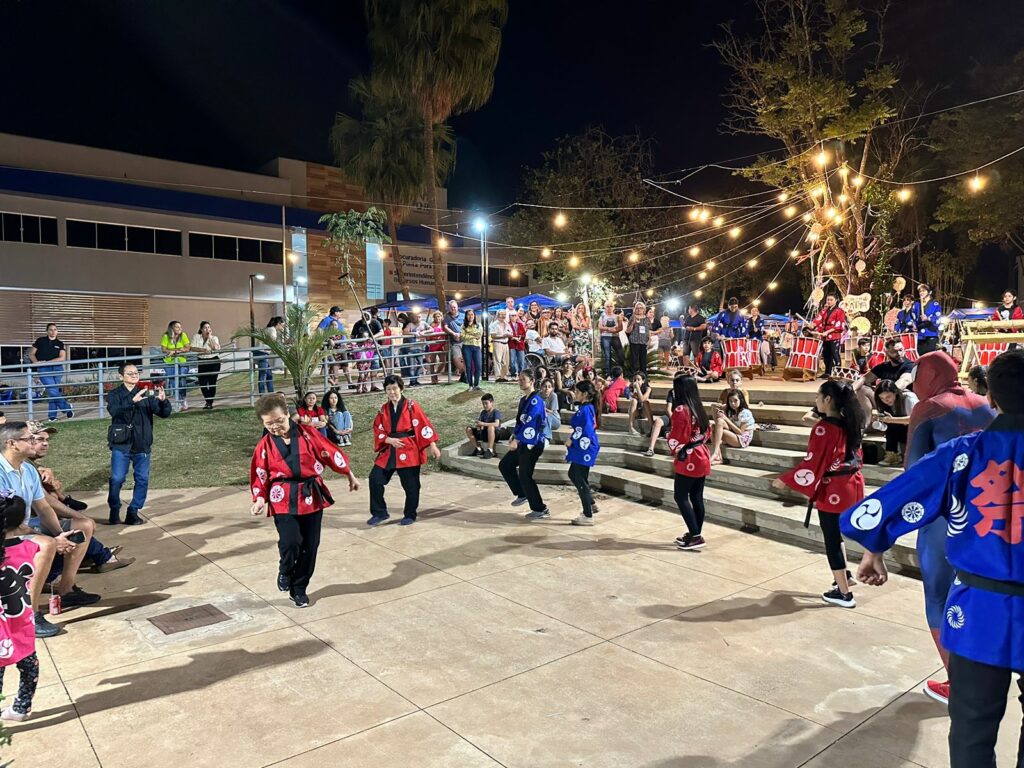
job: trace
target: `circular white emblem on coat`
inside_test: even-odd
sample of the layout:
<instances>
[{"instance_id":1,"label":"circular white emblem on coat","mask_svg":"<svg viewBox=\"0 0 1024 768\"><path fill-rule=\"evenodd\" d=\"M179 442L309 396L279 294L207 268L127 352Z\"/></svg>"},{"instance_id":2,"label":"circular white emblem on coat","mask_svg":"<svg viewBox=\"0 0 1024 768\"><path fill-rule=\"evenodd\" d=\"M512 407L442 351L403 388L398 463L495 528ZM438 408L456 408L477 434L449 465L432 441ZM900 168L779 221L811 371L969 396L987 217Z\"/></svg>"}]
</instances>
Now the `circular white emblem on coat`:
<instances>
[{"instance_id":1,"label":"circular white emblem on coat","mask_svg":"<svg viewBox=\"0 0 1024 768\"><path fill-rule=\"evenodd\" d=\"M591 455L589 454L585 454L583 458L585 459L583 460L589 462L591 459Z\"/></svg>"},{"instance_id":2,"label":"circular white emblem on coat","mask_svg":"<svg viewBox=\"0 0 1024 768\"><path fill-rule=\"evenodd\" d=\"M591 439L588 437L584 437L579 440L580 447L584 450L587 450L591 444Z\"/></svg>"},{"instance_id":3,"label":"circular white emblem on coat","mask_svg":"<svg viewBox=\"0 0 1024 768\"><path fill-rule=\"evenodd\" d=\"M953 472L959 472L966 468L968 464L968 455L965 453L960 453L955 459L953 465Z\"/></svg>"},{"instance_id":4,"label":"circular white emblem on coat","mask_svg":"<svg viewBox=\"0 0 1024 768\"><path fill-rule=\"evenodd\" d=\"M261 457L262 459L266 459L267 458L267 454L266 450L262 450L261 453Z\"/></svg>"},{"instance_id":5,"label":"circular white emblem on coat","mask_svg":"<svg viewBox=\"0 0 1024 768\"><path fill-rule=\"evenodd\" d=\"M910 502L903 506L901 513L903 519L908 523L914 524L918 522L923 518L925 511L923 505L917 502Z\"/></svg>"},{"instance_id":6,"label":"circular white emblem on coat","mask_svg":"<svg viewBox=\"0 0 1024 768\"><path fill-rule=\"evenodd\" d=\"M253 485L255 486L252 487L252 492L254 497L258 497L261 491L261 487Z\"/></svg>"},{"instance_id":7,"label":"circular white emblem on coat","mask_svg":"<svg viewBox=\"0 0 1024 768\"><path fill-rule=\"evenodd\" d=\"M312 505L313 500L312 496L308 496L304 498L304 503L308 506Z\"/></svg>"},{"instance_id":8,"label":"circular white emblem on coat","mask_svg":"<svg viewBox=\"0 0 1024 768\"><path fill-rule=\"evenodd\" d=\"M378 435L378 439L383 440L385 439L385 435L383 433L379 433Z\"/></svg>"},{"instance_id":9,"label":"circular white emblem on coat","mask_svg":"<svg viewBox=\"0 0 1024 768\"><path fill-rule=\"evenodd\" d=\"M532 427L527 427L523 432L523 437L527 440L533 440L536 436L536 430Z\"/></svg>"},{"instance_id":10,"label":"circular white emblem on coat","mask_svg":"<svg viewBox=\"0 0 1024 768\"><path fill-rule=\"evenodd\" d=\"M328 458L329 454L330 453L326 450L322 450L320 454L322 458Z\"/></svg>"},{"instance_id":11,"label":"circular white emblem on coat","mask_svg":"<svg viewBox=\"0 0 1024 768\"><path fill-rule=\"evenodd\" d=\"M577 440L582 436L582 427L576 427L573 432L572 439Z\"/></svg>"},{"instance_id":12,"label":"circular white emblem on coat","mask_svg":"<svg viewBox=\"0 0 1024 768\"><path fill-rule=\"evenodd\" d=\"M879 525L882 515L882 505L877 499L867 499L859 506L854 511L850 516L850 523L859 530L864 531L869 531L874 529Z\"/></svg>"},{"instance_id":13,"label":"circular white emblem on coat","mask_svg":"<svg viewBox=\"0 0 1024 768\"><path fill-rule=\"evenodd\" d=\"M834 506L839 504L841 500L840 496L837 494L831 494L828 498L828 503Z\"/></svg>"},{"instance_id":14,"label":"circular white emblem on coat","mask_svg":"<svg viewBox=\"0 0 1024 768\"><path fill-rule=\"evenodd\" d=\"M824 426L818 425L813 432L817 436L823 436L826 434L826 430Z\"/></svg>"},{"instance_id":15,"label":"circular white emblem on coat","mask_svg":"<svg viewBox=\"0 0 1024 768\"><path fill-rule=\"evenodd\" d=\"M424 426L421 432L421 437L424 439L429 439L434 436L434 432L432 428L428 426Z\"/></svg>"},{"instance_id":16,"label":"circular white emblem on coat","mask_svg":"<svg viewBox=\"0 0 1024 768\"><path fill-rule=\"evenodd\" d=\"M800 486L805 487L812 485L815 480L815 475L813 471L809 469L800 469L795 472L793 476L794 481Z\"/></svg>"},{"instance_id":17,"label":"circular white emblem on coat","mask_svg":"<svg viewBox=\"0 0 1024 768\"><path fill-rule=\"evenodd\" d=\"M403 453L399 455L399 460L404 462L407 458L407 454Z\"/></svg>"},{"instance_id":18,"label":"circular white emblem on coat","mask_svg":"<svg viewBox=\"0 0 1024 768\"><path fill-rule=\"evenodd\" d=\"M269 495L271 503L279 503L284 499L285 495L284 489L279 485L272 487Z\"/></svg>"},{"instance_id":19,"label":"circular white emblem on coat","mask_svg":"<svg viewBox=\"0 0 1024 768\"><path fill-rule=\"evenodd\" d=\"M341 469L345 468L346 464L345 459L342 453L339 451L335 453L333 459L336 466Z\"/></svg>"},{"instance_id":20,"label":"circular white emblem on coat","mask_svg":"<svg viewBox=\"0 0 1024 768\"><path fill-rule=\"evenodd\" d=\"M12 640L7 637L0 642L0 659L12 658L14 651L14 644Z\"/></svg>"},{"instance_id":21,"label":"circular white emblem on coat","mask_svg":"<svg viewBox=\"0 0 1024 768\"><path fill-rule=\"evenodd\" d=\"M838 470L841 467L842 463L840 459L836 459L829 467L829 471L834 472Z\"/></svg>"},{"instance_id":22,"label":"circular white emblem on coat","mask_svg":"<svg viewBox=\"0 0 1024 768\"><path fill-rule=\"evenodd\" d=\"M256 475L261 481L265 482L268 476L266 470L262 468L256 468Z\"/></svg>"},{"instance_id":23,"label":"circular white emblem on coat","mask_svg":"<svg viewBox=\"0 0 1024 768\"><path fill-rule=\"evenodd\" d=\"M673 438L668 441L668 445L671 451L675 451L678 448L679 444L677 440Z\"/></svg>"},{"instance_id":24,"label":"circular white emblem on coat","mask_svg":"<svg viewBox=\"0 0 1024 768\"><path fill-rule=\"evenodd\" d=\"M953 605L948 608L946 615L947 622L952 629L961 629L965 623L965 613L959 605Z\"/></svg>"},{"instance_id":25,"label":"circular white emblem on coat","mask_svg":"<svg viewBox=\"0 0 1024 768\"><path fill-rule=\"evenodd\" d=\"M686 472L687 471L693 471L695 470L695 466L692 462L685 465Z\"/></svg>"},{"instance_id":26,"label":"circular white emblem on coat","mask_svg":"<svg viewBox=\"0 0 1024 768\"><path fill-rule=\"evenodd\" d=\"M314 463L314 471L318 474L322 474L324 471L324 466L318 461Z\"/></svg>"},{"instance_id":27,"label":"circular white emblem on coat","mask_svg":"<svg viewBox=\"0 0 1024 768\"><path fill-rule=\"evenodd\" d=\"M812 460L814 456L813 452L809 451L805 456L804 461L808 462Z\"/></svg>"},{"instance_id":28,"label":"circular white emblem on coat","mask_svg":"<svg viewBox=\"0 0 1024 768\"><path fill-rule=\"evenodd\" d=\"M412 422L412 424L414 427L419 425L419 420L417 419L413 419Z\"/></svg>"}]
</instances>

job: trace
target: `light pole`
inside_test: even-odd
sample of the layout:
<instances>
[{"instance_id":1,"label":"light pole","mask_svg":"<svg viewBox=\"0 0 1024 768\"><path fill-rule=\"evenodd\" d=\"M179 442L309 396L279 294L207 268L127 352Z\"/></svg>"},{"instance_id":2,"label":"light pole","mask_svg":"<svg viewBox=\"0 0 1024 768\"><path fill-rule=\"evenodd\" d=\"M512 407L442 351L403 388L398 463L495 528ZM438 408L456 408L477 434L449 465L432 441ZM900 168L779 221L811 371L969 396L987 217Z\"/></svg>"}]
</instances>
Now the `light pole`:
<instances>
[{"instance_id":1,"label":"light pole","mask_svg":"<svg viewBox=\"0 0 1024 768\"><path fill-rule=\"evenodd\" d=\"M256 328L255 321L255 306L254 285L254 281L259 280L261 281L265 279L265 275L258 273L249 274L249 303L250 327L254 329Z\"/></svg>"},{"instance_id":2,"label":"light pole","mask_svg":"<svg viewBox=\"0 0 1024 768\"><path fill-rule=\"evenodd\" d=\"M488 379L487 353L489 340L488 305L488 298L489 266L486 245L486 238L488 223L483 217L478 217L474 223L474 229L480 233L481 277L481 297L482 301L481 312L482 335L481 378L485 380Z\"/></svg>"}]
</instances>

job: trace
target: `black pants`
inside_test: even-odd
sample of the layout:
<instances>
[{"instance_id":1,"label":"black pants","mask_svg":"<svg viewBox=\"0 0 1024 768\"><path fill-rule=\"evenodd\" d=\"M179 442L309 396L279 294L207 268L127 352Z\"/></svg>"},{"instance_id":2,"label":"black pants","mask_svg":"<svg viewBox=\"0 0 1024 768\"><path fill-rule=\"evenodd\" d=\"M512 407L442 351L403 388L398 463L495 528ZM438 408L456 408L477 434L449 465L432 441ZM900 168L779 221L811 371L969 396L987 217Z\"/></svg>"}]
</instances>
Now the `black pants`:
<instances>
[{"instance_id":1,"label":"black pants","mask_svg":"<svg viewBox=\"0 0 1024 768\"><path fill-rule=\"evenodd\" d=\"M949 703L950 728L949 747L951 768L996 768L995 747L1000 722L1003 717L1013 672L1009 669L981 664L951 652L949 666L951 696ZM1017 768L1024 768L1024 728L1018 746ZM1020 677L1022 671L1018 670L1018 686L1021 692L1020 701L1024 711L1024 677Z\"/></svg>"},{"instance_id":2,"label":"black pants","mask_svg":"<svg viewBox=\"0 0 1024 768\"><path fill-rule=\"evenodd\" d=\"M841 363L839 349L839 342L835 341L823 341L822 348L822 359L824 363L826 376L830 376L834 368L840 367Z\"/></svg>"},{"instance_id":3,"label":"black pants","mask_svg":"<svg viewBox=\"0 0 1024 768\"><path fill-rule=\"evenodd\" d=\"M639 372L647 372L647 346L639 342L636 343L630 343L628 348L629 350L630 364L633 376Z\"/></svg>"},{"instance_id":4,"label":"black pants","mask_svg":"<svg viewBox=\"0 0 1024 768\"><path fill-rule=\"evenodd\" d=\"M891 452L899 452L899 445L906 445L908 434L908 426L900 424L888 424L885 435L885 450Z\"/></svg>"},{"instance_id":5,"label":"black pants","mask_svg":"<svg viewBox=\"0 0 1024 768\"><path fill-rule=\"evenodd\" d=\"M571 463L569 468L568 475L570 480L575 487L579 495L582 505L582 510L585 517L592 517L593 499L591 490L589 484L589 477L590 467L579 464Z\"/></svg>"},{"instance_id":6,"label":"black pants","mask_svg":"<svg viewBox=\"0 0 1024 768\"><path fill-rule=\"evenodd\" d=\"M371 516L384 517L389 517L387 505L385 499L384 490L396 472L398 476L405 495L404 517L415 520L417 516L421 486L419 466L393 469L384 469L375 465L369 474L370 500Z\"/></svg>"},{"instance_id":7,"label":"black pants","mask_svg":"<svg viewBox=\"0 0 1024 768\"><path fill-rule=\"evenodd\" d=\"M700 536L705 518L705 509L703 496L706 477L691 477L675 473L674 480L674 498L688 530L692 536Z\"/></svg>"},{"instance_id":8,"label":"black pants","mask_svg":"<svg viewBox=\"0 0 1024 768\"><path fill-rule=\"evenodd\" d=\"M279 573L288 577L293 591L305 591L314 572L321 532L323 511L304 515L275 515L274 519L279 538L279 552L280 556Z\"/></svg>"},{"instance_id":9,"label":"black pants","mask_svg":"<svg viewBox=\"0 0 1024 768\"><path fill-rule=\"evenodd\" d=\"M937 350L938 346L938 337L923 337L918 336L917 348L918 354L921 355L932 352Z\"/></svg>"},{"instance_id":10,"label":"black pants","mask_svg":"<svg viewBox=\"0 0 1024 768\"><path fill-rule=\"evenodd\" d=\"M198 381L204 398L208 405L212 405L216 396L218 375L221 368L221 364L219 360L199 360L198 365Z\"/></svg>"},{"instance_id":11,"label":"black pants","mask_svg":"<svg viewBox=\"0 0 1024 768\"><path fill-rule=\"evenodd\" d=\"M33 652L16 663L20 676L18 692L12 704L12 709L19 714L27 714L31 709L39 677L39 662L37 653ZM0 667L0 690L2 690L5 667Z\"/></svg>"},{"instance_id":12,"label":"black pants","mask_svg":"<svg viewBox=\"0 0 1024 768\"><path fill-rule=\"evenodd\" d=\"M828 563L831 570L836 571L845 571L847 565L843 545L843 540L840 528L840 514L825 512L818 510L818 519L824 541Z\"/></svg>"},{"instance_id":13,"label":"black pants","mask_svg":"<svg viewBox=\"0 0 1024 768\"><path fill-rule=\"evenodd\" d=\"M546 508L537 485L533 478L535 466L544 450L544 443L542 442L534 446L526 446L520 442L516 451L510 451L499 461L499 469L509 488L517 498L527 497L531 511L542 511Z\"/></svg>"}]
</instances>

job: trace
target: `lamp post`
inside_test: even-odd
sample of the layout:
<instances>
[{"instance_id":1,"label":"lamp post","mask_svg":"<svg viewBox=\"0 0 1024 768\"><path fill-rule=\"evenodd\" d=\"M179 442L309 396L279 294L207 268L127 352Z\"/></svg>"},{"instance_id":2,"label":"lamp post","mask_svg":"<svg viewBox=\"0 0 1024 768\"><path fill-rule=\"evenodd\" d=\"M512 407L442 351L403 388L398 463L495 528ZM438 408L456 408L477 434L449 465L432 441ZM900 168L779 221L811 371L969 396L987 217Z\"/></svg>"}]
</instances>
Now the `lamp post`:
<instances>
[{"instance_id":1,"label":"lamp post","mask_svg":"<svg viewBox=\"0 0 1024 768\"><path fill-rule=\"evenodd\" d=\"M480 233L481 279L481 297L482 301L481 312L482 335L481 362L481 379L488 379L487 353L489 340L488 305L489 262L486 246L486 239L488 223L483 217L478 217L474 223L474 229Z\"/></svg>"},{"instance_id":2,"label":"lamp post","mask_svg":"<svg viewBox=\"0 0 1024 768\"><path fill-rule=\"evenodd\" d=\"M248 275L249 283L249 303L250 327L255 329L255 306L254 285L254 281L259 280L261 281L265 279L265 275L258 273L254 273Z\"/></svg>"}]
</instances>

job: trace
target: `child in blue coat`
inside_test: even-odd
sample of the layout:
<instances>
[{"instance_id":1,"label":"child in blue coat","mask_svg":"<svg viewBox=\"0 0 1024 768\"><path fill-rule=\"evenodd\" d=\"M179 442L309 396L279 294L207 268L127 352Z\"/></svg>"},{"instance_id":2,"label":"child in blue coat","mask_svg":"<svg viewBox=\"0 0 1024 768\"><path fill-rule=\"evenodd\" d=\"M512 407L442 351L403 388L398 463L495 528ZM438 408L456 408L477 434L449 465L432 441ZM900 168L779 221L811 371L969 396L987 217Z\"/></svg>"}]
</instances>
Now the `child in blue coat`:
<instances>
[{"instance_id":1,"label":"child in blue coat","mask_svg":"<svg viewBox=\"0 0 1024 768\"><path fill-rule=\"evenodd\" d=\"M584 380L576 384L573 391L578 410L574 413L570 423L572 431L565 443L567 447L566 461L570 463L569 478L577 489L582 505L582 514L571 521L573 525L593 525L593 514L596 510L589 485L589 470L595 464L600 447L596 427L596 405L598 398L597 390L591 382Z\"/></svg>"}]
</instances>

